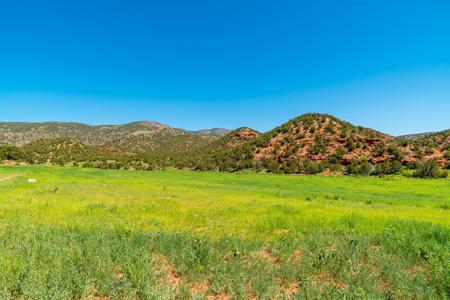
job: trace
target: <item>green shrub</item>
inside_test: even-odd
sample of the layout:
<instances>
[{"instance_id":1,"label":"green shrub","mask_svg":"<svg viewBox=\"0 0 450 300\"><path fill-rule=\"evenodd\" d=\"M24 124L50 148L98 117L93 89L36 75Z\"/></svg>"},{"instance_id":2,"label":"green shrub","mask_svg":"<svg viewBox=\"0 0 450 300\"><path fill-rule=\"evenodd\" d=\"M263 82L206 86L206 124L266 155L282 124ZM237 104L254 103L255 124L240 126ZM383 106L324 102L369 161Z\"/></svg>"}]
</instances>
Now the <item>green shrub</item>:
<instances>
[{"instance_id":1,"label":"green shrub","mask_svg":"<svg viewBox=\"0 0 450 300\"><path fill-rule=\"evenodd\" d=\"M392 155L394 160L400 160L404 155L398 147L394 145L390 145L387 150L390 155Z\"/></svg>"},{"instance_id":2,"label":"green shrub","mask_svg":"<svg viewBox=\"0 0 450 300\"><path fill-rule=\"evenodd\" d=\"M395 174L399 174L402 170L403 167L400 161L394 161L392 162L385 162L375 165L374 169L372 173L374 175L380 175Z\"/></svg>"},{"instance_id":3,"label":"green shrub","mask_svg":"<svg viewBox=\"0 0 450 300\"><path fill-rule=\"evenodd\" d=\"M347 148L349 152L353 151L355 148L354 142L352 138L349 138L347 142Z\"/></svg>"},{"instance_id":4,"label":"green shrub","mask_svg":"<svg viewBox=\"0 0 450 300\"><path fill-rule=\"evenodd\" d=\"M314 145L308 149L309 154L315 155L321 153L325 153L327 149L328 143L326 140L317 135L314 140Z\"/></svg>"},{"instance_id":5,"label":"green shrub","mask_svg":"<svg viewBox=\"0 0 450 300\"><path fill-rule=\"evenodd\" d=\"M346 173L349 174L357 175L361 175L365 176L370 175L373 169L373 165L369 162L366 160L360 161L353 159L355 160L351 160L350 164L346 167Z\"/></svg>"},{"instance_id":6,"label":"green shrub","mask_svg":"<svg viewBox=\"0 0 450 300\"><path fill-rule=\"evenodd\" d=\"M325 130L330 133L334 133L335 132L334 128L334 124L331 120L326 127Z\"/></svg>"},{"instance_id":7,"label":"green shrub","mask_svg":"<svg viewBox=\"0 0 450 300\"><path fill-rule=\"evenodd\" d=\"M370 175L371 172L373 168L373 165L367 161L364 161L360 164L359 169L359 174L362 175L366 176Z\"/></svg>"},{"instance_id":8,"label":"green shrub","mask_svg":"<svg viewBox=\"0 0 450 300\"><path fill-rule=\"evenodd\" d=\"M425 154L427 155L431 155L434 154L434 149L430 147L427 147L425 150Z\"/></svg>"},{"instance_id":9,"label":"green shrub","mask_svg":"<svg viewBox=\"0 0 450 300\"><path fill-rule=\"evenodd\" d=\"M94 168L95 166L95 164L94 163L89 161L89 162L84 163L83 166L85 168Z\"/></svg>"},{"instance_id":10,"label":"green shrub","mask_svg":"<svg viewBox=\"0 0 450 300\"><path fill-rule=\"evenodd\" d=\"M14 146L0 146L0 161L5 160L20 160L24 159L24 154L22 150Z\"/></svg>"},{"instance_id":11,"label":"green shrub","mask_svg":"<svg viewBox=\"0 0 450 300\"><path fill-rule=\"evenodd\" d=\"M375 155L377 156L381 156L385 153L386 149L384 144L383 143L379 143L379 145L378 143L375 149Z\"/></svg>"},{"instance_id":12,"label":"green shrub","mask_svg":"<svg viewBox=\"0 0 450 300\"><path fill-rule=\"evenodd\" d=\"M445 158L450 160L450 150L447 150L447 151L444 156Z\"/></svg>"},{"instance_id":13,"label":"green shrub","mask_svg":"<svg viewBox=\"0 0 450 300\"><path fill-rule=\"evenodd\" d=\"M416 164L416 170L414 175L417 177L422 178L438 178L440 175L439 167L436 161L434 160L429 160L425 161L418 161Z\"/></svg>"},{"instance_id":14,"label":"green shrub","mask_svg":"<svg viewBox=\"0 0 450 300\"><path fill-rule=\"evenodd\" d=\"M303 163L303 167L302 169L303 173L310 174L315 174L320 173L324 171L324 166L319 163L315 162L311 160L307 160Z\"/></svg>"}]
</instances>

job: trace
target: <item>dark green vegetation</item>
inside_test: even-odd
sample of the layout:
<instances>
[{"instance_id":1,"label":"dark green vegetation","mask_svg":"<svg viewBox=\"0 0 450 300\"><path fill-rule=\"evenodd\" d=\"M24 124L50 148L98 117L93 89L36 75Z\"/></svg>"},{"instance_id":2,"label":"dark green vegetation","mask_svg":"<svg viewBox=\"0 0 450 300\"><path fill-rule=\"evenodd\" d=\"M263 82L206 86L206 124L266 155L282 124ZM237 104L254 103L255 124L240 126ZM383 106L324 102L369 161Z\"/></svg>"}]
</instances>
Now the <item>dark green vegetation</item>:
<instances>
[{"instance_id":1,"label":"dark green vegetation","mask_svg":"<svg viewBox=\"0 0 450 300\"><path fill-rule=\"evenodd\" d=\"M354 233L328 233L312 230L298 239L287 239L269 242L247 241L230 238L224 238L216 241L195 238L189 235L118 230L114 231L98 230L63 229L52 227L7 229L0 238L2 245L0 267L2 268L0 297L13 299L22 297L34 299L105 299L112 298L141 299L164 299L202 297L208 295L211 299L252 298L264 299L291 298L305 299L380 298L444 298L450 293L448 263L449 231L438 227L418 226L410 223L400 224L379 234L361 235Z\"/></svg>"},{"instance_id":2,"label":"dark green vegetation","mask_svg":"<svg viewBox=\"0 0 450 300\"><path fill-rule=\"evenodd\" d=\"M278 299L296 298L301 299L383 298L398 299L448 299L450 291L450 186L447 180L428 180L391 176L381 178L332 176L290 176L263 174L164 171L160 172L138 172L35 166L21 167L0 167L0 299L165 299L182 298L241 299L245 298ZM28 178L34 178L38 182L28 183Z\"/></svg>"},{"instance_id":3,"label":"dark green vegetation","mask_svg":"<svg viewBox=\"0 0 450 300\"><path fill-rule=\"evenodd\" d=\"M313 174L327 172L362 175L412 174L408 170L418 169L414 174L419 177L446 177L446 173L441 170L450 168L450 130L432 134L421 135L414 138L395 138L371 129L353 125L329 115L317 114L304 114L266 133L259 133L249 128L239 128L221 137L227 131L220 129L192 132L176 129L155 122L141 122L118 126L89 126L80 124L60 123L29 124L25 123L0 123L0 142L9 146L0 147L0 160L11 160L37 164L45 163L115 169L130 169L153 170L171 167L182 169L236 172L246 170L293 174ZM425 166L431 167L431 171L423 172Z\"/></svg>"}]
</instances>

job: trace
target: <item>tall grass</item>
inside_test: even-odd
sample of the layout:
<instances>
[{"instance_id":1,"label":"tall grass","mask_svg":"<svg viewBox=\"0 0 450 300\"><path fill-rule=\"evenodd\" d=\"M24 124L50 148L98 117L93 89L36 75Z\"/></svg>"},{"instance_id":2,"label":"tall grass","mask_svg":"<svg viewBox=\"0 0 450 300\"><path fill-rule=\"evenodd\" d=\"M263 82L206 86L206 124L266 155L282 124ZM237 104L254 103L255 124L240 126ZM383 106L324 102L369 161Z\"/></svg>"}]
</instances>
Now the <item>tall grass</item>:
<instances>
[{"instance_id":1,"label":"tall grass","mask_svg":"<svg viewBox=\"0 0 450 300\"><path fill-rule=\"evenodd\" d=\"M305 299L378 298L450 298L450 217L446 208L450 203L449 180L426 180L391 177L387 179L367 178L173 172L134 172L42 167L30 167L0 167L0 186L0 299L87 299L107 297L114 299L160 299L217 297L274 299L293 298ZM37 183L27 183L28 178L37 178Z\"/></svg>"}]
</instances>

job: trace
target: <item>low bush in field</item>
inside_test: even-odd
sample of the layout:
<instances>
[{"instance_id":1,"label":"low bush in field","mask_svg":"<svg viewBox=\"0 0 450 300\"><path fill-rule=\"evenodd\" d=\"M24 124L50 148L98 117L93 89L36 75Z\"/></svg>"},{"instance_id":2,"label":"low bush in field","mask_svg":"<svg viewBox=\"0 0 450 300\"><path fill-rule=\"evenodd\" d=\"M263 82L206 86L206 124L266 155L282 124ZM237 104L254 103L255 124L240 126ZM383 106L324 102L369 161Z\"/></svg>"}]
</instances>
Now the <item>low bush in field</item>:
<instances>
[{"instance_id":1,"label":"low bush in field","mask_svg":"<svg viewBox=\"0 0 450 300\"><path fill-rule=\"evenodd\" d=\"M372 172L373 175L383 175L394 174L398 174L402 171L403 167L400 161L393 161L391 162L385 162L377 164L375 166Z\"/></svg>"},{"instance_id":2,"label":"low bush in field","mask_svg":"<svg viewBox=\"0 0 450 300\"><path fill-rule=\"evenodd\" d=\"M417 177L424 178L436 178L440 177L441 173L439 167L439 166L435 160L429 160L425 161L421 161L417 162L416 166L416 170L414 175Z\"/></svg>"},{"instance_id":3,"label":"low bush in field","mask_svg":"<svg viewBox=\"0 0 450 300\"><path fill-rule=\"evenodd\" d=\"M18 161L24 159L25 156L22 150L16 147L12 146L0 146L0 161L5 160L13 160Z\"/></svg>"},{"instance_id":4,"label":"low bush in field","mask_svg":"<svg viewBox=\"0 0 450 300\"><path fill-rule=\"evenodd\" d=\"M369 162L366 160L359 161L357 160L352 160L348 166L346 168L346 174L350 174L367 176L370 175L373 169L373 165Z\"/></svg>"}]
</instances>

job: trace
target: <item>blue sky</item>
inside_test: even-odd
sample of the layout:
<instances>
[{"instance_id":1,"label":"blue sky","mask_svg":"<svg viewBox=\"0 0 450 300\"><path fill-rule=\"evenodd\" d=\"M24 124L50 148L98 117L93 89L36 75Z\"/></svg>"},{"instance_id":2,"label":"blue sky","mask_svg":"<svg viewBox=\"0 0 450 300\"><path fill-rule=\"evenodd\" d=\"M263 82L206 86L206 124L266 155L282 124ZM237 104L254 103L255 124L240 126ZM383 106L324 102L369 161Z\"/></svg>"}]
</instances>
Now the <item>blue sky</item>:
<instances>
[{"instance_id":1,"label":"blue sky","mask_svg":"<svg viewBox=\"0 0 450 300\"><path fill-rule=\"evenodd\" d=\"M302 113L311 112L330 113L353 123L374 128L392 134L442 130L450 127L450 1L298 1L172 1L83 1L18 1L0 2L0 121L75 121L93 124L122 123L139 120L153 120L188 129L217 127L234 128L246 125L262 131L268 130Z\"/></svg>"}]
</instances>

